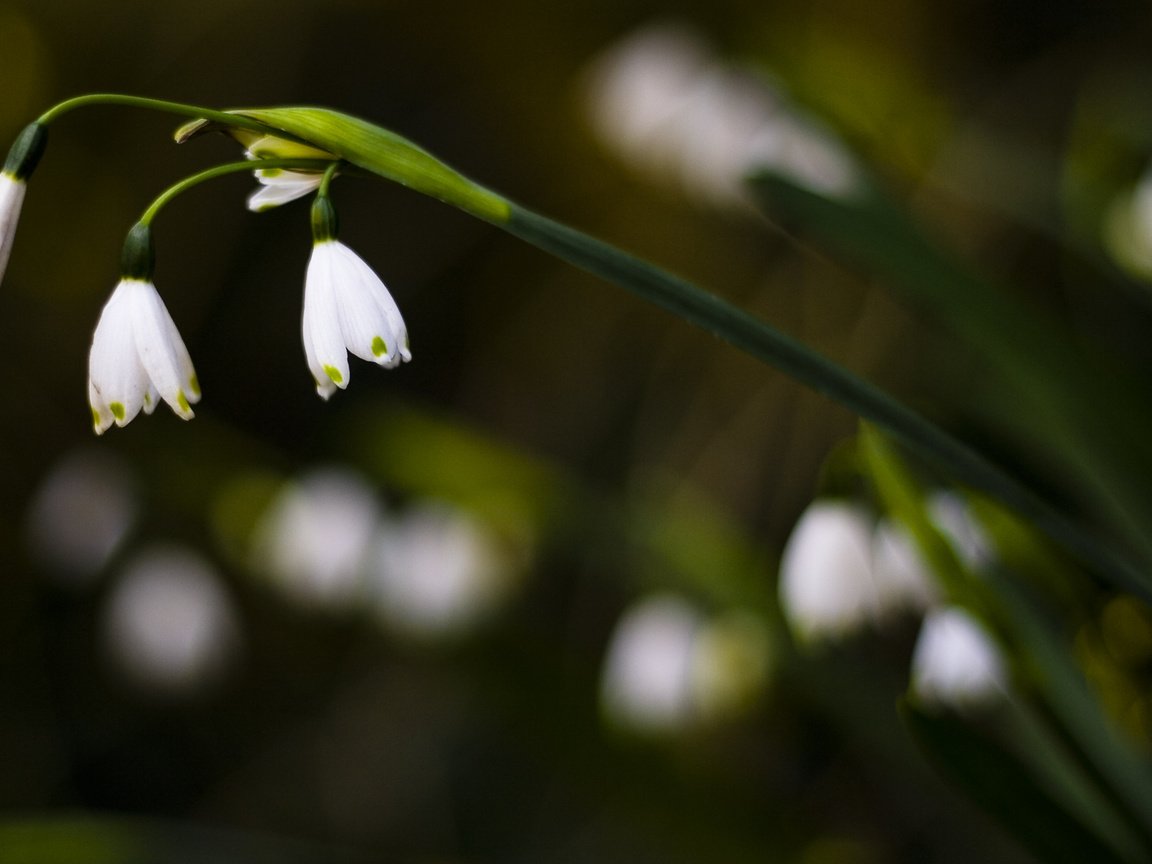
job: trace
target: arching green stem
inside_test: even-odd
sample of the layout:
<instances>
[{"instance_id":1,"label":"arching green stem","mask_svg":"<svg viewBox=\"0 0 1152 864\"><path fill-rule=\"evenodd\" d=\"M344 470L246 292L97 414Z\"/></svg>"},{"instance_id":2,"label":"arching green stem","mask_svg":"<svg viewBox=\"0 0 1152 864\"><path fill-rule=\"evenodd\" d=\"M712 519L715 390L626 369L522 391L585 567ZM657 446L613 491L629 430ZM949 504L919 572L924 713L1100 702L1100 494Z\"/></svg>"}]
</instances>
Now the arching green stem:
<instances>
[{"instance_id":1,"label":"arching green stem","mask_svg":"<svg viewBox=\"0 0 1152 864\"><path fill-rule=\"evenodd\" d=\"M338 161L314 159L286 158L282 159L266 159L227 163L210 168L189 177L171 186L155 199L138 221L147 226L162 208L174 198L191 188L205 182L228 174L267 169L280 169L302 171L325 171L326 181L338 165Z\"/></svg>"},{"instance_id":2,"label":"arching green stem","mask_svg":"<svg viewBox=\"0 0 1152 864\"><path fill-rule=\"evenodd\" d=\"M331 182L334 177L339 166L339 162L332 162L325 170L323 177L317 191L317 195L321 197L327 197L329 194L329 189Z\"/></svg>"},{"instance_id":3,"label":"arching green stem","mask_svg":"<svg viewBox=\"0 0 1152 864\"><path fill-rule=\"evenodd\" d=\"M205 119L228 126L248 129L263 133L270 132L269 127L265 124L246 116L188 104L123 94L105 93L81 95L58 103L40 116L36 122L44 125L49 124L64 114L78 108L93 105L118 105L158 111L193 118Z\"/></svg>"}]
</instances>

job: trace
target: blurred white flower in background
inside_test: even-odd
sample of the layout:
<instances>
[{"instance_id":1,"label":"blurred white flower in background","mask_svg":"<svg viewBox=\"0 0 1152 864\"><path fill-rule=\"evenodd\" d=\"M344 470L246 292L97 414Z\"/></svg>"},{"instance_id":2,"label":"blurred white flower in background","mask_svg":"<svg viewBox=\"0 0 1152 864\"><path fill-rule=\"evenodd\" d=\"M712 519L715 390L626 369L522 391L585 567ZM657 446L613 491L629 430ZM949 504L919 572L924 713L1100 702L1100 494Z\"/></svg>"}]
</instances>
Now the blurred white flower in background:
<instances>
[{"instance_id":1,"label":"blurred white flower in background","mask_svg":"<svg viewBox=\"0 0 1152 864\"><path fill-rule=\"evenodd\" d=\"M912 538L903 527L883 518L877 523L872 536L872 572L878 595L878 603L882 615L903 611L922 613L939 601L940 593Z\"/></svg>"},{"instance_id":2,"label":"blurred white flower in background","mask_svg":"<svg viewBox=\"0 0 1152 864\"><path fill-rule=\"evenodd\" d=\"M269 574L288 595L302 604L336 607L353 605L364 599L365 577L382 516L372 488L358 475L346 469L317 469L286 485L260 520L254 532L253 553L255 568Z\"/></svg>"},{"instance_id":3,"label":"blurred white flower in background","mask_svg":"<svg viewBox=\"0 0 1152 864\"><path fill-rule=\"evenodd\" d=\"M779 590L781 605L800 642L814 643L824 639L844 637L877 618L881 608L877 587L872 574L872 521L864 510L848 502L815 501L804 511L785 545L780 565Z\"/></svg>"},{"instance_id":4,"label":"blurred white flower in background","mask_svg":"<svg viewBox=\"0 0 1152 864\"><path fill-rule=\"evenodd\" d=\"M697 631L703 622L700 614L684 600L670 595L658 595L646 599L626 612L618 624L612 638L604 668L602 683L602 701L607 716L621 726L652 732L671 731L685 724L692 716L691 686L693 649Z\"/></svg>"},{"instance_id":5,"label":"blurred white flower in background","mask_svg":"<svg viewBox=\"0 0 1152 864\"><path fill-rule=\"evenodd\" d=\"M139 507L136 484L131 467L109 450L82 450L72 452L57 463L44 479L34 495L27 514L26 537L32 558L66 582L80 583L89 581L99 573L120 546L135 522Z\"/></svg>"},{"instance_id":6,"label":"blurred white flower in background","mask_svg":"<svg viewBox=\"0 0 1152 864\"><path fill-rule=\"evenodd\" d=\"M1104 244L1117 263L1133 274L1146 280L1152 280L1152 165L1149 165L1132 188L1116 196L1105 215L1102 228Z\"/></svg>"},{"instance_id":7,"label":"blurred white flower in background","mask_svg":"<svg viewBox=\"0 0 1152 864\"><path fill-rule=\"evenodd\" d=\"M964 498L948 489L930 494L927 504L928 514L936 528L946 537L963 565L976 572L987 569L995 560L994 544L972 512Z\"/></svg>"},{"instance_id":8,"label":"blurred white flower in background","mask_svg":"<svg viewBox=\"0 0 1152 864\"><path fill-rule=\"evenodd\" d=\"M716 205L744 205L747 201L744 185L745 176L754 169L769 168L803 186L827 195L842 196L855 192L861 179L854 159L832 133L791 106L768 82L753 74L722 65L694 29L674 24L655 24L637 31L596 59L588 70L587 107L594 130L602 140L635 169L658 179L675 178L691 194Z\"/></svg>"},{"instance_id":9,"label":"blurred white flower in background","mask_svg":"<svg viewBox=\"0 0 1152 864\"><path fill-rule=\"evenodd\" d=\"M767 628L760 619L745 612L710 620L682 598L662 593L642 599L622 616L611 638L602 672L601 695L604 714L614 725L635 732L655 735L672 733L705 720L717 720L738 712L763 689L771 670L771 646Z\"/></svg>"},{"instance_id":10,"label":"blurred white flower in background","mask_svg":"<svg viewBox=\"0 0 1152 864\"><path fill-rule=\"evenodd\" d=\"M513 580L510 563L498 547L495 537L482 525L462 511L440 502L416 506L398 516L384 520L378 534L375 567L370 578L370 599L386 621L399 631L422 636L444 636L466 630L492 612L506 596Z\"/></svg>"},{"instance_id":11,"label":"blurred white flower in background","mask_svg":"<svg viewBox=\"0 0 1152 864\"><path fill-rule=\"evenodd\" d=\"M240 629L237 614L214 569L196 553L177 548L156 548L143 552L134 558L117 579L104 611L103 628L105 648L119 671L138 684L171 692L187 692L209 683L223 673L239 648Z\"/></svg>"},{"instance_id":12,"label":"blurred white flower in background","mask_svg":"<svg viewBox=\"0 0 1152 864\"><path fill-rule=\"evenodd\" d=\"M976 619L959 608L949 607L931 611L924 620L912 660L912 691L926 702L958 706L968 706L986 703L1007 692L1007 679L1002 655L997 645Z\"/></svg>"}]
</instances>

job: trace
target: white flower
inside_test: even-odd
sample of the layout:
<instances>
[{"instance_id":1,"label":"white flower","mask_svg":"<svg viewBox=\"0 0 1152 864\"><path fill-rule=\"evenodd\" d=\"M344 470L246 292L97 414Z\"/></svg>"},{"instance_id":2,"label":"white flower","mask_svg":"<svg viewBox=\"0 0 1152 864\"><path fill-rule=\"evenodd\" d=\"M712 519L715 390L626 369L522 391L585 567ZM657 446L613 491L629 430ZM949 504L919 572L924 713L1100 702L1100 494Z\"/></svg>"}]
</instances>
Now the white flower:
<instances>
[{"instance_id":1,"label":"white flower","mask_svg":"<svg viewBox=\"0 0 1152 864\"><path fill-rule=\"evenodd\" d=\"M254 170L254 175L262 187L250 195L247 202L248 208L255 212L261 212L300 198L318 189L323 177L323 172L307 172L270 168ZM249 137L246 141L246 158L256 161L272 158L335 159L331 153L306 145L267 135L255 137Z\"/></svg>"},{"instance_id":2,"label":"white flower","mask_svg":"<svg viewBox=\"0 0 1152 864\"><path fill-rule=\"evenodd\" d=\"M182 418L189 419L194 415L189 405L200 400L200 390L190 358L178 331L153 284L142 279L124 278L116 287L102 312L94 333L89 360L89 397L96 433L101 434L113 424L124 426L143 408L146 413L152 413L160 397Z\"/></svg>"},{"instance_id":3,"label":"white flower","mask_svg":"<svg viewBox=\"0 0 1152 864\"><path fill-rule=\"evenodd\" d=\"M967 567L978 572L987 569L996 559L995 545L963 497L951 491L943 490L932 493L928 500L927 509L929 517L937 529L941 531L949 542L962 563Z\"/></svg>"},{"instance_id":4,"label":"white flower","mask_svg":"<svg viewBox=\"0 0 1152 864\"><path fill-rule=\"evenodd\" d=\"M251 194L247 201L247 208L254 212L263 212L314 192L319 187L323 175L319 173L294 171L283 169L259 169L253 172L261 187Z\"/></svg>"},{"instance_id":5,"label":"white flower","mask_svg":"<svg viewBox=\"0 0 1152 864\"><path fill-rule=\"evenodd\" d=\"M107 602L103 624L106 649L120 671L139 685L178 694L193 691L218 679L241 648L238 614L215 569L196 553L176 547L154 547L136 556L114 586Z\"/></svg>"},{"instance_id":6,"label":"white flower","mask_svg":"<svg viewBox=\"0 0 1152 864\"><path fill-rule=\"evenodd\" d=\"M319 394L326 399L338 388L345 388L349 379L347 352L389 368L411 359L406 328L398 308L383 283L361 258L345 245L333 239L323 239L315 242L306 277L302 330L305 353Z\"/></svg>"},{"instance_id":7,"label":"white flower","mask_svg":"<svg viewBox=\"0 0 1152 864\"><path fill-rule=\"evenodd\" d=\"M463 512L441 503L426 503L382 524L377 545L376 565L370 578L374 599L383 617L396 628L414 636L445 636L464 631L494 609L511 586L511 576L491 534L480 523Z\"/></svg>"},{"instance_id":8,"label":"white flower","mask_svg":"<svg viewBox=\"0 0 1152 864\"><path fill-rule=\"evenodd\" d=\"M849 504L829 502L814 502L802 515L785 546L780 566L779 592L781 605L798 636L804 641L814 641L826 637L844 636L875 618L879 610L879 599L871 568L872 554L872 525L863 510Z\"/></svg>"},{"instance_id":9,"label":"white flower","mask_svg":"<svg viewBox=\"0 0 1152 864\"><path fill-rule=\"evenodd\" d=\"M927 565L921 557L912 536L900 524L882 519L877 525L872 538L872 574L876 586L881 614L885 615L903 610L923 612L939 600L939 592Z\"/></svg>"},{"instance_id":10,"label":"white flower","mask_svg":"<svg viewBox=\"0 0 1152 864\"><path fill-rule=\"evenodd\" d=\"M15 236L18 221L26 190L26 182L5 171L0 174L0 281L2 281Z\"/></svg>"},{"instance_id":11,"label":"white flower","mask_svg":"<svg viewBox=\"0 0 1152 864\"><path fill-rule=\"evenodd\" d=\"M266 570L282 589L299 602L334 608L349 605L362 598L366 570L380 520L379 507L372 489L360 475L342 469L320 469L285 487L262 517L254 533L253 553L257 568Z\"/></svg>"},{"instance_id":12,"label":"white flower","mask_svg":"<svg viewBox=\"0 0 1152 864\"><path fill-rule=\"evenodd\" d=\"M1007 690L1006 675L1001 654L997 646L979 623L965 612L956 608L944 608L932 612L925 618L912 660L912 688L924 701L952 705L961 705L985 702Z\"/></svg>"},{"instance_id":13,"label":"white flower","mask_svg":"<svg viewBox=\"0 0 1152 864\"><path fill-rule=\"evenodd\" d=\"M606 715L619 725L640 731L654 733L675 731L691 720L694 706L691 687L694 642L704 620L696 609L680 598L669 595L657 595L645 599L629 610L617 624L607 654L602 675L601 698Z\"/></svg>"}]
</instances>

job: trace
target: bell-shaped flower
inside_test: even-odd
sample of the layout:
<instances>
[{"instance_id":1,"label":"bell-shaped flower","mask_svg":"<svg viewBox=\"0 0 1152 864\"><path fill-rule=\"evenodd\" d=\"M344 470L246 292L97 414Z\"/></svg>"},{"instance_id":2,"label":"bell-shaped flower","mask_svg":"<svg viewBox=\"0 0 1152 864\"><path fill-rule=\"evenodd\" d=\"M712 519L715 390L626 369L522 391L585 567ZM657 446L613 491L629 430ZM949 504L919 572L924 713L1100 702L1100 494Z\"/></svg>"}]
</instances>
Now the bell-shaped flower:
<instances>
[{"instance_id":1,"label":"bell-shaped flower","mask_svg":"<svg viewBox=\"0 0 1152 864\"><path fill-rule=\"evenodd\" d=\"M924 620L912 660L912 690L923 700L930 703L957 706L970 706L990 702L1008 691L1008 679L1003 657L998 646L977 620L959 608L947 607L932 611Z\"/></svg>"},{"instance_id":2,"label":"bell-shaped flower","mask_svg":"<svg viewBox=\"0 0 1152 864\"><path fill-rule=\"evenodd\" d=\"M302 324L302 334L307 361L319 394L327 400L338 388L346 388L350 375L347 352L390 369L411 358L406 328L397 305L381 280L357 254L340 242L330 237L316 240L307 269Z\"/></svg>"},{"instance_id":3,"label":"bell-shaped flower","mask_svg":"<svg viewBox=\"0 0 1152 864\"><path fill-rule=\"evenodd\" d=\"M247 206L251 211L260 212L276 207L314 192L319 188L323 178L323 172L308 172L269 168L255 170L254 174L261 187L249 196ZM244 138L247 158L256 161L273 158L334 159L333 155L317 148L268 135Z\"/></svg>"},{"instance_id":4,"label":"bell-shaped flower","mask_svg":"<svg viewBox=\"0 0 1152 864\"><path fill-rule=\"evenodd\" d=\"M0 280L2 280L11 250L26 189L26 182L8 173L0 173Z\"/></svg>"},{"instance_id":5,"label":"bell-shaped flower","mask_svg":"<svg viewBox=\"0 0 1152 864\"><path fill-rule=\"evenodd\" d=\"M36 166L44 150L47 135L44 125L34 122L24 129L11 147L0 175L0 281L2 281L11 251L26 190L28 178Z\"/></svg>"},{"instance_id":6,"label":"bell-shaped flower","mask_svg":"<svg viewBox=\"0 0 1152 864\"><path fill-rule=\"evenodd\" d=\"M254 170L254 175L261 186L247 198L247 208L254 212L263 212L312 193L318 188L322 180L322 173L306 172L271 168Z\"/></svg>"},{"instance_id":7,"label":"bell-shaped flower","mask_svg":"<svg viewBox=\"0 0 1152 864\"><path fill-rule=\"evenodd\" d=\"M247 206L252 212L263 212L314 192L322 182L323 172L299 171L277 168L254 168L254 175L261 186L248 197ZM229 127L224 131L244 146L246 158L255 162L270 159L299 159L336 160L332 153L301 142L237 127ZM198 119L183 125L175 133L176 142L183 142L217 126L214 122Z\"/></svg>"},{"instance_id":8,"label":"bell-shaped flower","mask_svg":"<svg viewBox=\"0 0 1152 864\"><path fill-rule=\"evenodd\" d=\"M779 572L779 590L781 606L797 636L804 642L813 643L829 638L845 637L877 618L880 603L872 571L872 523L865 511L851 504L831 501L818 501L810 505L796 525L784 549Z\"/></svg>"},{"instance_id":9,"label":"bell-shaped flower","mask_svg":"<svg viewBox=\"0 0 1152 864\"><path fill-rule=\"evenodd\" d=\"M152 282L146 279L126 277L119 282L103 310L95 330L89 358L89 398L96 433L101 434L113 424L124 426L143 409L150 414L161 397L183 419L194 417L190 405L200 399L200 390L189 355L172 319Z\"/></svg>"}]
</instances>

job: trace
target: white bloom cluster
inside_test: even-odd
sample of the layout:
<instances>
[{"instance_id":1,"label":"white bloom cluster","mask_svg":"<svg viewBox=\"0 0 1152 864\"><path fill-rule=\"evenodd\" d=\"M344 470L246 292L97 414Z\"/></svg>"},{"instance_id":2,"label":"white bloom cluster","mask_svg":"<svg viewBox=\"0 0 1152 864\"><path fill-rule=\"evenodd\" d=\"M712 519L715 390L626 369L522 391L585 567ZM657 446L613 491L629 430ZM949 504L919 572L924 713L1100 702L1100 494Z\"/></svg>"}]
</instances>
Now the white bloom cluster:
<instances>
[{"instance_id":1,"label":"white bloom cluster","mask_svg":"<svg viewBox=\"0 0 1152 864\"><path fill-rule=\"evenodd\" d=\"M466 632L498 608L515 583L515 557L487 526L464 511L441 501L416 502L398 513L390 513L378 501L373 489L360 474L343 468L321 468L287 484L263 514L252 538L252 561L286 596L303 605L339 610L366 608L398 634L422 639L447 637Z\"/></svg>"},{"instance_id":2,"label":"white bloom cluster","mask_svg":"<svg viewBox=\"0 0 1152 864\"><path fill-rule=\"evenodd\" d=\"M817 501L808 508L797 523L785 547L780 566L780 600L799 639L810 644L828 638L840 638L903 609L922 611L935 600L936 590L904 530L889 522L875 523L866 511L847 502Z\"/></svg>"},{"instance_id":3,"label":"white bloom cluster","mask_svg":"<svg viewBox=\"0 0 1152 864\"><path fill-rule=\"evenodd\" d=\"M389 369L411 359L406 328L398 307L382 281L356 253L335 239L335 214L323 186L323 174L274 169L254 169L262 188L249 199L250 209L264 210L316 191L313 215L314 247L306 272L302 324L305 357L319 394L325 399L347 386L350 375L348 352ZM97 434L114 424L124 426L142 410L150 414L160 397L181 417L189 420L193 415L190 404L199 400L200 390L187 349L151 280L151 240L147 224L134 227L125 246L125 275L106 304L94 334L89 367L89 396ZM248 157L258 161L270 145L266 136L249 146ZM289 144L292 153L304 149L306 158L325 153Z\"/></svg>"},{"instance_id":4,"label":"white bloom cluster","mask_svg":"<svg viewBox=\"0 0 1152 864\"><path fill-rule=\"evenodd\" d=\"M599 57L588 71L588 110L593 127L603 141L629 164L658 178L678 179L687 192L715 205L740 205L746 201L744 183L749 172L768 168L807 188L829 196L847 196L859 187L861 172L852 156L833 134L795 108L764 78L719 63L704 40L686 25L659 23L641 28Z\"/></svg>"},{"instance_id":5,"label":"white bloom cluster","mask_svg":"<svg viewBox=\"0 0 1152 864\"><path fill-rule=\"evenodd\" d=\"M926 566L906 532L887 520L876 523L866 511L848 502L816 501L801 516L786 545L780 566L779 589L781 605L797 637L807 645L844 637L869 624L876 624L901 608L925 615L913 660L912 688L927 701L969 704L982 701L1006 689L1003 661L996 645L975 619L958 608L944 605ZM993 554L990 544L959 499L946 493L930 499L928 513L964 563L975 569L987 565Z\"/></svg>"},{"instance_id":6,"label":"white bloom cluster","mask_svg":"<svg viewBox=\"0 0 1152 864\"><path fill-rule=\"evenodd\" d=\"M233 134L242 144L260 188L248 198L248 208L259 212L316 192L312 215L314 247L306 273L302 331L306 360L319 394L326 399L349 382L348 352L389 369L411 359L406 327L398 307L382 281L356 253L335 239L336 219L327 189L341 162L336 155L295 140L239 128ZM248 163L235 163L204 171L164 192L131 230L125 242L120 279L103 308L94 331L89 356L88 395L96 434L131 422L142 410L149 415L162 400L182 419L191 419L201 391L189 352L154 283L151 219L163 204L183 190L208 178L246 168ZM13 144L0 174L0 280L11 251L28 179L44 149L47 134L44 122L29 125ZM178 130L176 139L183 140L211 125L199 119Z\"/></svg>"}]
</instances>

